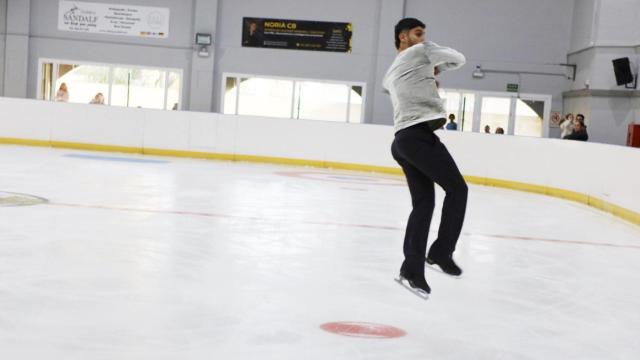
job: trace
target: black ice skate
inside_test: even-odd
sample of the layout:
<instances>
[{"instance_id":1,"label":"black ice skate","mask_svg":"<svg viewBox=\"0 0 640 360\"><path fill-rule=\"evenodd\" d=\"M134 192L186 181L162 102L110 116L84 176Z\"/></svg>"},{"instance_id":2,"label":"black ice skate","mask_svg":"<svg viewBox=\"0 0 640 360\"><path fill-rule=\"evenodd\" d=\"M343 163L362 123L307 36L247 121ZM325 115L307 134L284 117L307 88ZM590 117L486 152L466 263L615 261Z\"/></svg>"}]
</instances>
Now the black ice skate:
<instances>
[{"instance_id":1,"label":"black ice skate","mask_svg":"<svg viewBox=\"0 0 640 360\"><path fill-rule=\"evenodd\" d=\"M419 297L427 301L431 290L429 286L423 276L416 276L411 278L401 272L399 276L394 280L399 284Z\"/></svg>"},{"instance_id":2,"label":"black ice skate","mask_svg":"<svg viewBox=\"0 0 640 360\"><path fill-rule=\"evenodd\" d=\"M431 268L439 272L456 277L460 277L462 275L462 271L453 260L452 256L437 257L430 255L425 260L427 265Z\"/></svg>"}]
</instances>

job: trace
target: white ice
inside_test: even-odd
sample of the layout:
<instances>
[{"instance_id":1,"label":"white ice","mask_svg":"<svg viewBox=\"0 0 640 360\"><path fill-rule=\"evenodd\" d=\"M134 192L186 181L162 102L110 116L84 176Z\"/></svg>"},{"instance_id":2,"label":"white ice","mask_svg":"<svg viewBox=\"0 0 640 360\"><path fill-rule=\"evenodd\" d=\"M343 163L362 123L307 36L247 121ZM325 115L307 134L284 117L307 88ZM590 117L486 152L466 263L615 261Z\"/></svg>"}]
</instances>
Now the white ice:
<instances>
[{"instance_id":1,"label":"white ice","mask_svg":"<svg viewBox=\"0 0 640 360\"><path fill-rule=\"evenodd\" d=\"M461 280L427 270L426 277L434 291L426 302L394 283L401 262L404 227L411 206L408 190L400 177L309 168L4 146L0 148L0 200L21 192L48 199L48 204L0 207L0 359L350 359L640 359L640 228L580 204L544 196L471 185L467 219L455 258L466 272ZM391 325L407 332L404 337L389 339L347 337L322 331L320 325L341 320ZM439 192L431 239L437 229L443 192Z\"/></svg>"}]
</instances>

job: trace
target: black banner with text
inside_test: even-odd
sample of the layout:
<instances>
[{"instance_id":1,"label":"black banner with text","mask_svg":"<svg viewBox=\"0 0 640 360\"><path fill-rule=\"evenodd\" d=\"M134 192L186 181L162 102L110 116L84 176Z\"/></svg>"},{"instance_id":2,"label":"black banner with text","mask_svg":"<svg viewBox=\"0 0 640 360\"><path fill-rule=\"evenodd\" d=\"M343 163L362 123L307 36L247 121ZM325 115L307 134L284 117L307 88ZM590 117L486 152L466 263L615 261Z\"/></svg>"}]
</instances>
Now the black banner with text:
<instances>
[{"instance_id":1,"label":"black banner with text","mask_svg":"<svg viewBox=\"0 0 640 360\"><path fill-rule=\"evenodd\" d=\"M243 18L243 28L242 47L249 47L270 48L337 52L352 52L352 23L342 23L275 19L253 18Z\"/></svg>"}]
</instances>

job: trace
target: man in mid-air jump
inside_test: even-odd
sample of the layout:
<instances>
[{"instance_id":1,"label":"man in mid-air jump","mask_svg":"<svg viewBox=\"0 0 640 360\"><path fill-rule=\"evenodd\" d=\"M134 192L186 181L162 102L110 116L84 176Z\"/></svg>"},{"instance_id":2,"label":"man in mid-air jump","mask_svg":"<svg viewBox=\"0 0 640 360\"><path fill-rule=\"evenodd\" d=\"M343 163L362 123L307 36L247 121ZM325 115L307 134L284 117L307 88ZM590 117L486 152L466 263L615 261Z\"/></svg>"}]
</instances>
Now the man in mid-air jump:
<instances>
[{"instance_id":1,"label":"man in mid-air jump","mask_svg":"<svg viewBox=\"0 0 640 360\"><path fill-rule=\"evenodd\" d=\"M438 84L435 78L439 73L461 67L467 61L461 53L426 40L425 24L414 18L404 18L395 27L395 40L398 54L383 80L383 86L390 95L394 110L395 138L391 148L393 157L401 166L408 182L413 208L408 221L404 242L404 261L401 267L398 282L420 296L426 297L431 291L424 274L425 263L438 266L444 273L454 276L462 275L462 271L452 259L465 217L468 189L464 179L451 155L434 132L446 123L446 108L438 93ZM442 187L446 193L438 236L426 254L428 234L435 204L434 182Z\"/></svg>"}]
</instances>

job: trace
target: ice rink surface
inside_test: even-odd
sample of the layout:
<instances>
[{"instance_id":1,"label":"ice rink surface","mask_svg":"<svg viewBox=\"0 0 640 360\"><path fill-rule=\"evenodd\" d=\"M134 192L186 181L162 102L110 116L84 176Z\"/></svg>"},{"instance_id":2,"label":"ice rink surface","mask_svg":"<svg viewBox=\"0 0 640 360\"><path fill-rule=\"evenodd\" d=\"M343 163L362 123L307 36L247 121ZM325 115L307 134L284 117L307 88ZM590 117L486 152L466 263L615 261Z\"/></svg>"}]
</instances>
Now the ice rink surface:
<instances>
[{"instance_id":1,"label":"ice rink surface","mask_svg":"<svg viewBox=\"0 0 640 360\"><path fill-rule=\"evenodd\" d=\"M455 257L466 273L458 280L427 269L426 277L433 290L429 300L421 300L393 282L401 264L404 226L410 210L409 192L402 177L298 167L139 156L37 148L2 146L0 150L0 359L306 359L640 359L640 228L586 206L545 196L471 185L467 218ZM437 231L443 194L439 189L433 231ZM347 333L326 332L336 321ZM392 338L384 326L397 330Z\"/></svg>"}]
</instances>

